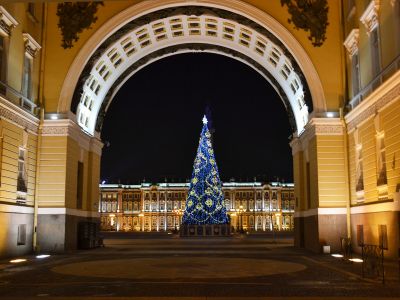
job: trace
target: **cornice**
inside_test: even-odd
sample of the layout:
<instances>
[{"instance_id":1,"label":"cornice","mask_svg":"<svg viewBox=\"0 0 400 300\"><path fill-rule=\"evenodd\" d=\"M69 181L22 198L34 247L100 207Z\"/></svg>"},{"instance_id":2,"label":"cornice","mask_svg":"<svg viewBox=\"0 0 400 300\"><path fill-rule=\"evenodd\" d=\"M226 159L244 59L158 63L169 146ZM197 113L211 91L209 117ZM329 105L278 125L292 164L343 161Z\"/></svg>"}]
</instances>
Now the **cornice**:
<instances>
[{"instance_id":1,"label":"cornice","mask_svg":"<svg viewBox=\"0 0 400 300\"><path fill-rule=\"evenodd\" d=\"M41 49L41 47L30 34L27 33L23 33L23 38L25 45L25 52L32 58L34 58L39 50Z\"/></svg>"},{"instance_id":2,"label":"cornice","mask_svg":"<svg viewBox=\"0 0 400 300\"><path fill-rule=\"evenodd\" d=\"M103 144L99 139L90 136L81 129L76 123L69 119L61 119L57 120L45 120L41 128L41 136L63 136L71 138L78 143L80 147L81 147L87 151L93 152L101 156Z\"/></svg>"},{"instance_id":3,"label":"cornice","mask_svg":"<svg viewBox=\"0 0 400 300\"><path fill-rule=\"evenodd\" d=\"M3 34L10 37L12 29L18 25L19 24L16 19L12 17L12 15L8 13L6 9L2 6L0 6L0 34Z\"/></svg>"},{"instance_id":4,"label":"cornice","mask_svg":"<svg viewBox=\"0 0 400 300\"><path fill-rule=\"evenodd\" d=\"M312 118L307 124L304 131L299 137L294 139L289 143L292 148L292 155L296 154L297 152L305 150L307 147L309 140L315 136L340 136L344 134L344 129L341 120L338 118Z\"/></svg>"},{"instance_id":5,"label":"cornice","mask_svg":"<svg viewBox=\"0 0 400 300\"><path fill-rule=\"evenodd\" d=\"M380 6L380 0L371 0L370 4L369 4L360 18L360 21L363 23L366 28L368 34L369 34L378 26L379 22L378 14Z\"/></svg>"},{"instance_id":6,"label":"cornice","mask_svg":"<svg viewBox=\"0 0 400 300\"><path fill-rule=\"evenodd\" d=\"M396 73L373 92L366 98L357 106L345 116L345 120L348 125L348 131L350 131L363 122L367 119L371 117L381 110L387 105L399 98L400 94L400 71L397 71Z\"/></svg>"},{"instance_id":7,"label":"cornice","mask_svg":"<svg viewBox=\"0 0 400 300\"><path fill-rule=\"evenodd\" d=\"M1 96L0 97L0 117L5 119L21 127L26 129L32 133L37 134L38 131L39 119L27 112L22 109Z\"/></svg>"},{"instance_id":8,"label":"cornice","mask_svg":"<svg viewBox=\"0 0 400 300\"><path fill-rule=\"evenodd\" d=\"M353 55L358 52L359 31L359 30L360 29L356 28L354 30L353 28L344 42L344 45L348 53L350 58L352 58Z\"/></svg>"}]
</instances>

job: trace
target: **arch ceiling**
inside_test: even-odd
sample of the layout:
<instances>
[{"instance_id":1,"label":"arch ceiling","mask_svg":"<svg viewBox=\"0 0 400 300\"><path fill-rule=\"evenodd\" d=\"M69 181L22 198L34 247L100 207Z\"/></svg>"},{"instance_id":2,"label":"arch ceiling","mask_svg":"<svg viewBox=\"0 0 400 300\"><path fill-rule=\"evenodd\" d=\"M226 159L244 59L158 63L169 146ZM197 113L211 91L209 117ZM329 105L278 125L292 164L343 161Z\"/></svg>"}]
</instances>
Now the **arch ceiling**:
<instances>
[{"instance_id":1,"label":"arch ceiling","mask_svg":"<svg viewBox=\"0 0 400 300\"><path fill-rule=\"evenodd\" d=\"M69 108L76 114L77 122L86 132L93 135L101 130L102 120L110 102L121 85L135 72L142 67L161 57L184 51L204 51L224 54L247 63L263 75L274 87L284 102L294 131L300 135L308 121L309 111L313 110L313 98L315 94L324 95L319 91L310 91L305 75L289 49L273 34L266 28L244 16L220 8L197 6L183 6L166 8L141 15L137 18L133 18L123 26L108 35L91 55L80 74Z\"/></svg>"}]
</instances>

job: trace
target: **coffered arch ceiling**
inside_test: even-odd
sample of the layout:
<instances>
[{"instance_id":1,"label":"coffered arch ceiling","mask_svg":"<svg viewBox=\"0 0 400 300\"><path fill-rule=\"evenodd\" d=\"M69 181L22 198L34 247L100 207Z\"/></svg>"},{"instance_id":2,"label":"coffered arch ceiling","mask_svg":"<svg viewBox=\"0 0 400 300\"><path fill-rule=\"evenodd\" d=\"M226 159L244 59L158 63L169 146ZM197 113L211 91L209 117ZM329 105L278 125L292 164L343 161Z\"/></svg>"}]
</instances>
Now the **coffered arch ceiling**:
<instances>
[{"instance_id":1,"label":"coffered arch ceiling","mask_svg":"<svg viewBox=\"0 0 400 300\"><path fill-rule=\"evenodd\" d=\"M178 1L168 7L155 7L140 14L134 9L129 17L129 9L123 13L125 20L118 28L111 28L113 20L103 26L103 34L99 31L90 44L100 39L95 50L91 52L88 47L82 49L66 79L79 72L73 94L69 95L63 87L59 108L61 112L69 103L69 109L76 114L77 122L82 129L92 135L101 130L103 118L112 99L123 83L137 71L150 63L163 57L183 52L203 51L227 55L243 62L257 70L275 89L285 105L294 133L300 134L307 123L311 111L325 111L325 103L321 84L311 61L297 42L286 29L269 16L246 4L247 12L261 14L265 24L255 21L253 17L228 7L217 7L208 1L202 5L201 1L196 1L193 5L187 2ZM218 4L226 2L233 6L244 3L236 1L222 1ZM129 101L135 101L134 93ZM150 1L155 6L159 1ZM84 66L76 65L81 63L85 60ZM265 101L269 100L267 94Z\"/></svg>"}]
</instances>

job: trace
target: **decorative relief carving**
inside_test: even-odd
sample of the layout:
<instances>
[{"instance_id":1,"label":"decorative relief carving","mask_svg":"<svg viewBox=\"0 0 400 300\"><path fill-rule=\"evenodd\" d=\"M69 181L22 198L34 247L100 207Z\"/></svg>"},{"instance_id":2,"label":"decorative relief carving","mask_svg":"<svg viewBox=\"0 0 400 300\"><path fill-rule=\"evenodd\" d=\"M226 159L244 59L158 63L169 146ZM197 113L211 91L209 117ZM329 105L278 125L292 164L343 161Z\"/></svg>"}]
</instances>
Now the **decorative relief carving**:
<instances>
[{"instance_id":1,"label":"decorative relief carving","mask_svg":"<svg viewBox=\"0 0 400 300\"><path fill-rule=\"evenodd\" d=\"M315 128L315 134L318 135L343 135L343 126L341 125L316 125Z\"/></svg>"},{"instance_id":2,"label":"decorative relief carving","mask_svg":"<svg viewBox=\"0 0 400 300\"><path fill-rule=\"evenodd\" d=\"M83 32L86 29L90 29L92 24L94 24L97 20L96 14L98 9L98 5L104 5L102 1L97 2L93 1L88 2L78 2L74 3L70 2L66 2L58 4L57 9L57 16L59 17L59 21L58 26L61 31L63 37L62 44L63 49L73 48L73 43L79 41L79 34Z\"/></svg>"},{"instance_id":3,"label":"decorative relief carving","mask_svg":"<svg viewBox=\"0 0 400 300\"><path fill-rule=\"evenodd\" d=\"M368 34L370 33L378 26L379 22L378 14L380 5L380 0L372 0L360 18L360 21L365 25Z\"/></svg>"},{"instance_id":4,"label":"decorative relief carving","mask_svg":"<svg viewBox=\"0 0 400 300\"><path fill-rule=\"evenodd\" d=\"M54 126L55 127L47 126L43 126L41 131L42 135L47 136L67 136L68 134L68 127Z\"/></svg>"},{"instance_id":5,"label":"decorative relief carving","mask_svg":"<svg viewBox=\"0 0 400 300\"><path fill-rule=\"evenodd\" d=\"M0 6L0 33L10 37L12 29L18 25L19 23L7 12L3 6Z\"/></svg>"},{"instance_id":6,"label":"decorative relief carving","mask_svg":"<svg viewBox=\"0 0 400 300\"><path fill-rule=\"evenodd\" d=\"M293 23L296 29L302 29L307 32L310 32L308 39L312 42L313 46L318 47L322 45L326 38L326 29L329 24L328 19L328 13L329 9L327 0L310 0L306 1L292 0L281 0L281 4L282 6L286 5L288 7L288 11L291 16L288 20L289 23Z\"/></svg>"},{"instance_id":7,"label":"decorative relief carving","mask_svg":"<svg viewBox=\"0 0 400 300\"><path fill-rule=\"evenodd\" d=\"M350 58L356 53L358 52L359 31L359 30L357 27L357 29L353 29L349 34L344 43L344 45L349 54Z\"/></svg>"},{"instance_id":8,"label":"decorative relief carving","mask_svg":"<svg viewBox=\"0 0 400 300\"><path fill-rule=\"evenodd\" d=\"M97 138L91 137L81 130L81 128L74 122L68 119L63 120L45 120L41 128L41 136L64 136L69 137L78 142L79 146L84 149L96 153L101 156L101 151L103 144Z\"/></svg>"}]
</instances>

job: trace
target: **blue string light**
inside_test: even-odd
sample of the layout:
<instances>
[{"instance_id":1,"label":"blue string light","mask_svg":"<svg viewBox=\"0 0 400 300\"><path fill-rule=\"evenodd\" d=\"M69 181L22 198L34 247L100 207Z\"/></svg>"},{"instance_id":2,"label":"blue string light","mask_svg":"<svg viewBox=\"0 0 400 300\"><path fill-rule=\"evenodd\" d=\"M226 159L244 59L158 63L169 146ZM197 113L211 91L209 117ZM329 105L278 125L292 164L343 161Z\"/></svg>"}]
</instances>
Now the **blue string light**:
<instances>
[{"instance_id":1,"label":"blue string light","mask_svg":"<svg viewBox=\"0 0 400 300\"><path fill-rule=\"evenodd\" d=\"M183 224L199 225L212 224L228 224L228 218L224 202L224 196L222 190L222 186L211 142L211 135L208 129L207 123L207 119L204 115L203 120L203 125L196 157L194 162L193 171L184 213L182 221Z\"/></svg>"}]
</instances>

